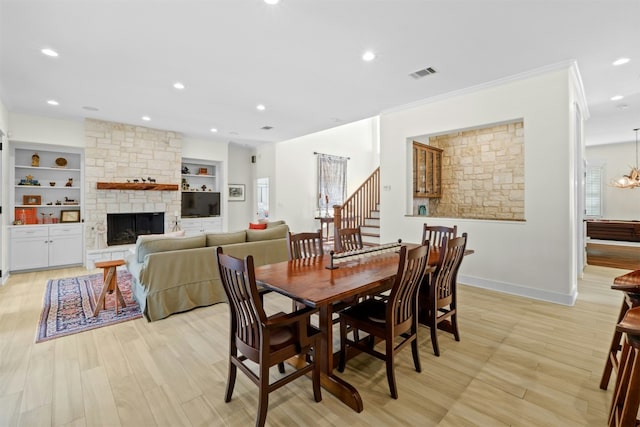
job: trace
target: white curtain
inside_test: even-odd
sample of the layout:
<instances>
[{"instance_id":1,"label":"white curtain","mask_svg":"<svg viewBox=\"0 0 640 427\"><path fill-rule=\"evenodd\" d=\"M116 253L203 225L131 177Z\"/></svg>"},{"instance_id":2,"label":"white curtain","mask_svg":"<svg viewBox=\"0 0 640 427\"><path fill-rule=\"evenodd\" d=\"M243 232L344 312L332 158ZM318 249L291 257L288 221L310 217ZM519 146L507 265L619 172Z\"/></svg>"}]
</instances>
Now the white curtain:
<instances>
[{"instance_id":1,"label":"white curtain","mask_svg":"<svg viewBox=\"0 0 640 427\"><path fill-rule=\"evenodd\" d=\"M332 211L332 205L341 205L344 201L346 197L347 171L347 157L343 157L317 153L318 189L318 209L322 211Z\"/></svg>"}]
</instances>

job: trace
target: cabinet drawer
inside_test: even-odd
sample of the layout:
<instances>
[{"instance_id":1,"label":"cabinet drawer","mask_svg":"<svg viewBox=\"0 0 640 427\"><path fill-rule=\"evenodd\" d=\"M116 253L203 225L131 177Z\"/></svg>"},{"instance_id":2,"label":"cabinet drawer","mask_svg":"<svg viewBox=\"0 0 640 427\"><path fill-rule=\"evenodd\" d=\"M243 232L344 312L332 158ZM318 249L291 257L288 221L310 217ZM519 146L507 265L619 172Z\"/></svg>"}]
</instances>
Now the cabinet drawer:
<instances>
[{"instance_id":1,"label":"cabinet drawer","mask_svg":"<svg viewBox=\"0 0 640 427\"><path fill-rule=\"evenodd\" d=\"M26 227L24 228L11 228L11 238L22 238L41 237L48 238L48 227Z\"/></svg>"},{"instance_id":2,"label":"cabinet drawer","mask_svg":"<svg viewBox=\"0 0 640 427\"><path fill-rule=\"evenodd\" d=\"M59 236L78 235L82 234L82 224L75 224L73 225L63 225L51 226L49 229L49 237Z\"/></svg>"}]
</instances>

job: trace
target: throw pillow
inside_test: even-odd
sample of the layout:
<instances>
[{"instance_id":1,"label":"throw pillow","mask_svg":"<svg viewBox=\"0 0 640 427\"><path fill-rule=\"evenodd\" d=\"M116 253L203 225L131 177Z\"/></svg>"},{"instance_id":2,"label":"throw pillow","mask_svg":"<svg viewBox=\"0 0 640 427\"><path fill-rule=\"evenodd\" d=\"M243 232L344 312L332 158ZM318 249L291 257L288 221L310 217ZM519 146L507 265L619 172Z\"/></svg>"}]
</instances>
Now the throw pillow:
<instances>
[{"instance_id":1,"label":"throw pillow","mask_svg":"<svg viewBox=\"0 0 640 427\"><path fill-rule=\"evenodd\" d=\"M249 229L261 230L267 228L267 224L265 223L260 223L256 224L254 223L250 223L249 225Z\"/></svg>"}]
</instances>

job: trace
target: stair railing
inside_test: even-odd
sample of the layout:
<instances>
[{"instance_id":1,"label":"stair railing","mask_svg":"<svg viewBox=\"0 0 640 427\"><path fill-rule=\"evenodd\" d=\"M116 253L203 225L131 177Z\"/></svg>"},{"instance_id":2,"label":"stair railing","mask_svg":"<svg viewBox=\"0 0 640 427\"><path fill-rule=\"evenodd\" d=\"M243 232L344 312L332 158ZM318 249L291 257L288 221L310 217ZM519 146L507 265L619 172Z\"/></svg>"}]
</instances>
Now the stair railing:
<instances>
[{"instance_id":1,"label":"stair railing","mask_svg":"<svg viewBox=\"0 0 640 427\"><path fill-rule=\"evenodd\" d=\"M365 219L370 217L372 211L377 210L380 202L380 168L378 167L352 195L341 205L334 205L334 236L337 236L338 229L345 228L354 228L365 225Z\"/></svg>"}]
</instances>

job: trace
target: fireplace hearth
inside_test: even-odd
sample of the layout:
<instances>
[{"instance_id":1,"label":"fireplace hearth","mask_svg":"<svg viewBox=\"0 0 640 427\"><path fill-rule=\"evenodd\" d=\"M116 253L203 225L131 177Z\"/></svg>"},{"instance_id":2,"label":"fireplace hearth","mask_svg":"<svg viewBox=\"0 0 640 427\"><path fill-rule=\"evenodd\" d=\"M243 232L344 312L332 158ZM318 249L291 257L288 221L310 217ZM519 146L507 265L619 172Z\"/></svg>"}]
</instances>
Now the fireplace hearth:
<instances>
[{"instance_id":1,"label":"fireplace hearth","mask_svg":"<svg viewBox=\"0 0 640 427\"><path fill-rule=\"evenodd\" d=\"M154 212L152 213L127 213L107 214L107 242L108 246L128 244L135 243L139 235L158 234L164 233L164 212Z\"/></svg>"}]
</instances>

